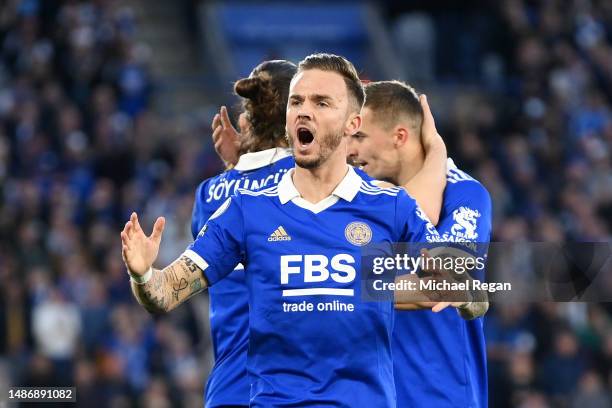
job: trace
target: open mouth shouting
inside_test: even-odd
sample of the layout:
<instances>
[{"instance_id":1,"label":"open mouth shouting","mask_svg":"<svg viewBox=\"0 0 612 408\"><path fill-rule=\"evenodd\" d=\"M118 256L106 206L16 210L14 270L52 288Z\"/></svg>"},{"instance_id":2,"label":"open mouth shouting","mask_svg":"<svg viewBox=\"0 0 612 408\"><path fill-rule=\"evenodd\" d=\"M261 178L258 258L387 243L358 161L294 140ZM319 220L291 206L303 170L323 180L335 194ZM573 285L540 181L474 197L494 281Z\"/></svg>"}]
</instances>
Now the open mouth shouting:
<instances>
[{"instance_id":1,"label":"open mouth shouting","mask_svg":"<svg viewBox=\"0 0 612 408\"><path fill-rule=\"evenodd\" d=\"M299 125L296 132L299 145L300 148L305 149L309 147L314 141L314 135L312 131L307 127L303 125Z\"/></svg>"}]
</instances>

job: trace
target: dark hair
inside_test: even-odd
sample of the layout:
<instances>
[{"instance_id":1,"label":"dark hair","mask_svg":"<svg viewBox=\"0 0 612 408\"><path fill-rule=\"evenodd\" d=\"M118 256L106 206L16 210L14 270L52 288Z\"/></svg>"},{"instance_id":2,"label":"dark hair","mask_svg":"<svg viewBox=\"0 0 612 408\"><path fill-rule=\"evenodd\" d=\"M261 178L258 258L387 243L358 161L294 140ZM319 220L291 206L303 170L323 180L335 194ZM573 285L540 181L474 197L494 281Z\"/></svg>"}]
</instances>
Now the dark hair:
<instances>
[{"instance_id":1,"label":"dark hair","mask_svg":"<svg viewBox=\"0 0 612 408\"><path fill-rule=\"evenodd\" d=\"M316 53L308 56L298 64L298 72L307 70L316 69L327 71L335 72L341 75L344 79L348 91L349 97L352 97L357 113L362 109L365 97L364 89L358 74L353 64L344 57L325 53Z\"/></svg>"},{"instance_id":2,"label":"dark hair","mask_svg":"<svg viewBox=\"0 0 612 408\"><path fill-rule=\"evenodd\" d=\"M366 84L365 89L366 97L364 107L371 109L374 114L374 119L386 129L388 129L396 125L399 119L403 117L411 121L411 126L419 131L423 120L423 111L417 94L413 87L399 81L380 81Z\"/></svg>"},{"instance_id":3,"label":"dark hair","mask_svg":"<svg viewBox=\"0 0 612 408\"><path fill-rule=\"evenodd\" d=\"M270 60L259 64L251 73L249 77L238 80L234 85L234 90L237 95L243 98L243 107L246 112L251 129L251 133L242 135L239 154L258 151L279 146L286 146L285 133L285 123L286 111L290 82L297 71L296 65L289 61L283 60Z\"/></svg>"}]
</instances>

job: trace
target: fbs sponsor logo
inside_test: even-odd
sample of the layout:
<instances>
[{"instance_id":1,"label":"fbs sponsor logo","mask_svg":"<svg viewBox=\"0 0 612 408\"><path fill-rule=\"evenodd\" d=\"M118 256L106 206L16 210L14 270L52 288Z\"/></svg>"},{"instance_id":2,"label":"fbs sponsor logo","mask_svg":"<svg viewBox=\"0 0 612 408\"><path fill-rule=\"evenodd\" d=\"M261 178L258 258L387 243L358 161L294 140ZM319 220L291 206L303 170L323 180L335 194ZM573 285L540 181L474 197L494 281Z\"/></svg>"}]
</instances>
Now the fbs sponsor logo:
<instances>
[{"instance_id":1,"label":"fbs sponsor logo","mask_svg":"<svg viewBox=\"0 0 612 408\"><path fill-rule=\"evenodd\" d=\"M282 296L286 297L319 295L354 296L354 287L338 287L337 284L352 284L356 278L355 259L352 255L341 253L331 257L321 254L298 255L300 254L284 255L280 256L280 281L282 288L289 284L290 289L283 289ZM318 287L310 287L311 283ZM307 284L305 288L303 284Z\"/></svg>"},{"instance_id":2,"label":"fbs sponsor logo","mask_svg":"<svg viewBox=\"0 0 612 408\"><path fill-rule=\"evenodd\" d=\"M268 238L269 243L270 242L285 241L289 241L291 240L291 236L286 232L283 226L279 226Z\"/></svg>"}]
</instances>

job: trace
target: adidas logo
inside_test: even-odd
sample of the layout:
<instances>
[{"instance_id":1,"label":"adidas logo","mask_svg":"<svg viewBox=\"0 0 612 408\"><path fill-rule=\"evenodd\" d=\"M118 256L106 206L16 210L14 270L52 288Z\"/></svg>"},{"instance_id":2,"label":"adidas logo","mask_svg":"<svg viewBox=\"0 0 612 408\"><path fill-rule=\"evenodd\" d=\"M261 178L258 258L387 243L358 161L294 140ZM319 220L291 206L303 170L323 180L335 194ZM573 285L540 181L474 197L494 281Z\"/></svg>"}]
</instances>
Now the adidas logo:
<instances>
[{"instance_id":1,"label":"adidas logo","mask_svg":"<svg viewBox=\"0 0 612 408\"><path fill-rule=\"evenodd\" d=\"M283 241L290 241L291 237L288 235L283 226L279 226L268 238L269 243L270 242Z\"/></svg>"}]
</instances>

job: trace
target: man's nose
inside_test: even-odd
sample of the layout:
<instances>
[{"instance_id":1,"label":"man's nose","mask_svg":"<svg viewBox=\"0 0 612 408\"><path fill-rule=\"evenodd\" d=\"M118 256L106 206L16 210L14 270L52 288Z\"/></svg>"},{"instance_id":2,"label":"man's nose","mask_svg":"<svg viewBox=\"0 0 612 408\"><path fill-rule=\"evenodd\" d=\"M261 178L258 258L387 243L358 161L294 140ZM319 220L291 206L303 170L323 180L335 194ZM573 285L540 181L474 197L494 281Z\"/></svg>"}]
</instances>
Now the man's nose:
<instances>
[{"instance_id":1,"label":"man's nose","mask_svg":"<svg viewBox=\"0 0 612 408\"><path fill-rule=\"evenodd\" d=\"M312 120L312 114L308 110L302 109L298 112L298 119L301 120L308 120L308 121Z\"/></svg>"},{"instance_id":2,"label":"man's nose","mask_svg":"<svg viewBox=\"0 0 612 408\"><path fill-rule=\"evenodd\" d=\"M312 120L313 116L308 101L307 101L300 105L298 112L297 113L298 120Z\"/></svg>"}]
</instances>

